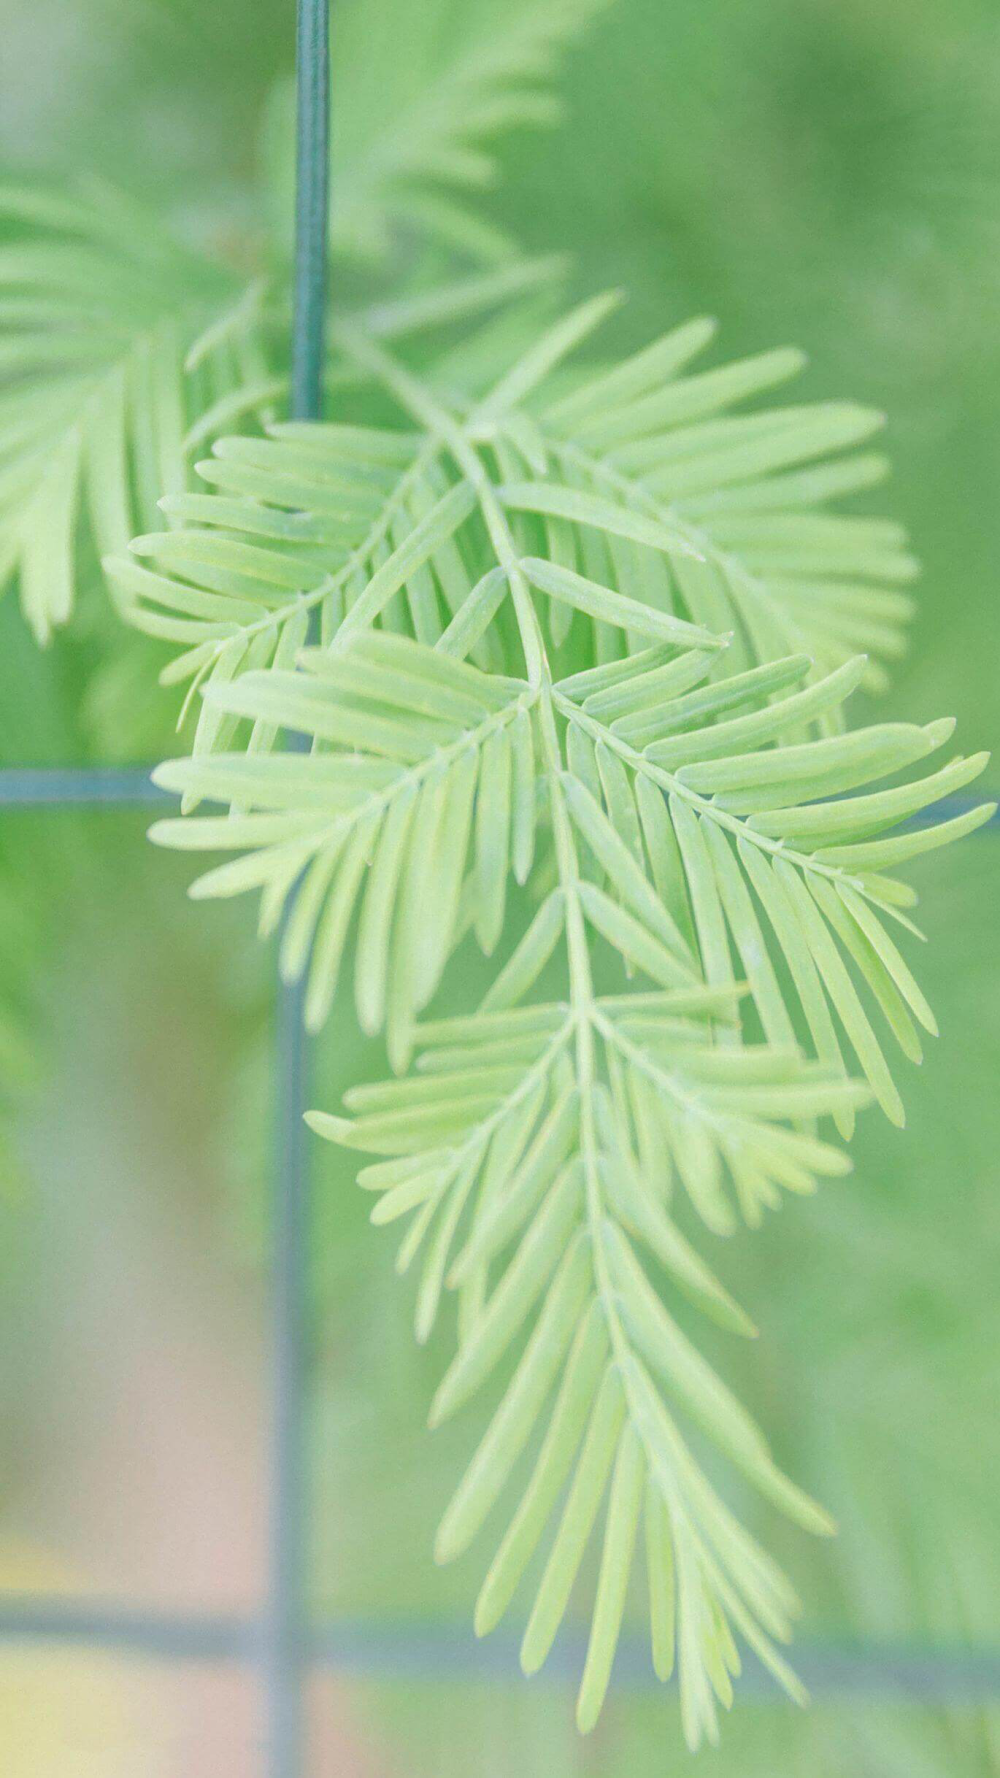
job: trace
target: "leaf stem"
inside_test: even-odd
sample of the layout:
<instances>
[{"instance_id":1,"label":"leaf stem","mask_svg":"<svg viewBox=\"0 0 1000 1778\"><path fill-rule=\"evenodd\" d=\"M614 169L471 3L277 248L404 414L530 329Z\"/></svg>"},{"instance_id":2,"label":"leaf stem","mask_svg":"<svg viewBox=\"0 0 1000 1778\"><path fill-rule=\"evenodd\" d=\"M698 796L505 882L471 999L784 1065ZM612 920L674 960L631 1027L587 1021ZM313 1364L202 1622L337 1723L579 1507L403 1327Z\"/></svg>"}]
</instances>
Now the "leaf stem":
<instances>
[{"instance_id":1,"label":"leaf stem","mask_svg":"<svg viewBox=\"0 0 1000 1778\"><path fill-rule=\"evenodd\" d=\"M595 1050L595 1002L584 913L579 895L579 868L574 838L561 782L563 766L555 720L554 687L539 622L509 521L490 474L462 427L414 377L371 340L342 325L337 334L347 350L374 371L410 413L437 435L475 491L497 560L507 575L529 682L537 688L540 737L549 793L559 881L565 897L567 957L571 1010L576 1033L576 1066L586 1187L586 1209L595 1278L616 1358L623 1359L629 1351L604 1253L602 1234L604 1207L600 1181L594 1103L597 1068Z\"/></svg>"}]
</instances>

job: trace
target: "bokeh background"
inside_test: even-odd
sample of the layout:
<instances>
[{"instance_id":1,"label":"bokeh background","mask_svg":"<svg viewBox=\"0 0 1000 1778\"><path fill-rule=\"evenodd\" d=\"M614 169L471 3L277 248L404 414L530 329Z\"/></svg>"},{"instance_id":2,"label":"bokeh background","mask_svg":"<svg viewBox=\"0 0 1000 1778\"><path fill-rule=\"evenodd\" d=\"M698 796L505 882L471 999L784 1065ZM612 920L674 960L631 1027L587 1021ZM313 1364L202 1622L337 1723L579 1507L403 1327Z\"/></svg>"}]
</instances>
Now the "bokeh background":
<instances>
[{"instance_id":1,"label":"bokeh background","mask_svg":"<svg viewBox=\"0 0 1000 1778\"><path fill-rule=\"evenodd\" d=\"M0 853L0 1586L219 1613L254 1608L263 1582L267 1426L266 1269L271 967L245 909L185 903L189 866L146 846L141 813L4 813ZM578 292L621 283L632 299L615 324L622 347L695 312L719 315L730 355L795 341L811 353L803 396L855 395L886 409L895 473L887 505L909 524L925 568L910 652L894 672L893 713L958 716L965 748L1000 743L1000 16L988 0L616 0L565 50L565 120L553 133L521 132L502 145L503 182L484 209L532 251L575 253ZM903 1084L910 1122L901 1136L868 1114L856 1140L854 1174L727 1245L716 1263L763 1328L754 1351L722 1358L791 1471L835 1511L842 1534L820 1548L792 1532L779 1549L806 1602L801 1638L812 1647L1000 1648L997 1369L1000 1346L1000 834L995 827L915 868L929 944L921 968L943 1035ZM292 61L289 0L2 0L0 159L13 171L93 168L161 206L196 240L253 228L274 87ZM319 1615L457 1634L468 1621L482 1556L437 1571L429 1549L469 1429L426 1435L423 1418L442 1351L413 1349L410 1304L346 1168L316 1154L311 1594ZM345 1778L497 1778L678 1771L685 1761L672 1696L623 1686L586 1744L571 1729L571 1692L557 1681L461 1680L444 1673L406 1683L321 1676L310 1699L313 1771ZM6 1778L258 1778L261 1717L252 1683L239 1672L0 1645L0 1767ZM698 1755L704 1778L982 1778L1000 1771L1000 1701L904 1699L871 1683L821 1698L807 1716L763 1694L739 1704L719 1750ZM40 654L9 598L0 608L0 764L152 758L171 749L172 701L151 691L149 650L118 630L95 589L68 634ZM317 1059L317 1096L327 1104L377 1058L336 1012ZM370 5L377 56L406 55L386 0ZM474 0L500 30L513 0ZM428 1L447 43L447 0Z\"/></svg>"}]
</instances>

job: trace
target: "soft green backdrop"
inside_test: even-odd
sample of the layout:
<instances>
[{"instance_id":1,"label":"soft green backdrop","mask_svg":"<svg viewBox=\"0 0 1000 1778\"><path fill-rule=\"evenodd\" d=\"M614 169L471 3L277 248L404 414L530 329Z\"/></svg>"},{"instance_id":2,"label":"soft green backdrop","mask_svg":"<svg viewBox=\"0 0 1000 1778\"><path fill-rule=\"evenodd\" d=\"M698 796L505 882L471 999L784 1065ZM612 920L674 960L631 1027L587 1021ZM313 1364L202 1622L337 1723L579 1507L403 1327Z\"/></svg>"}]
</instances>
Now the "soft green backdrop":
<instances>
[{"instance_id":1,"label":"soft green backdrop","mask_svg":"<svg viewBox=\"0 0 1000 1778\"><path fill-rule=\"evenodd\" d=\"M794 340L811 353L806 395L856 395L886 408L896 478L879 502L907 521L925 566L911 651L896 673L891 708L912 715L957 714L966 748L1000 743L1000 429L1000 19L988 0L617 0L565 57L566 125L512 140L502 154L507 178L487 208L533 250L577 253L576 286L624 285L633 299L615 324L624 345L696 311L720 316L727 355ZM134 1414L172 1426L180 1494L201 1409L222 1386L244 1404L204 1485L218 1495L259 1465L262 1209L266 1148L268 969L241 911L186 907L183 862L150 853L136 817L84 817L4 815L0 846L0 1037L35 1088L12 1081L3 1208L0 1544L56 1552L86 1585L172 1593L168 1580L104 1527L101 1511L45 1481L56 1467L129 1515L129 1427L116 1425L115 1388L94 1388L102 1350L129 1343L130 1290L109 1285L159 1251L168 1287L134 1333L133 1396L178 1377L177 1393ZM928 949L921 971L943 1028L920 1073L901 1081L911 1117L901 1136L868 1114L856 1144L856 1174L727 1246L717 1262L763 1328L755 1350L720 1357L774 1435L779 1457L842 1521L837 1544L819 1549L790 1534L781 1553L807 1600L802 1635L814 1641L1000 1646L997 1375L1000 1229L1000 835L995 827L919 868ZM256 226L252 186L267 91L289 63L291 6L271 0L80 0L74 8L5 0L0 153L12 167L94 166L165 202L195 236ZM329 1152L318 1158L315 1600L327 1614L465 1623L480 1567L475 1553L444 1573L430 1563L431 1537L458 1461L450 1429L428 1439L422 1419L441 1353L415 1354L388 1243L366 1225L365 1205ZM322 1694L316 1731L346 1773L659 1774L683 1761L672 1700L622 1693L589 1744L574 1739L568 1692L535 1686L360 1686ZM1000 1715L969 1706L950 1711L852 1694L799 1717L783 1704L746 1703L701 1769L736 1778L984 1778L1000 1769ZM121 639L95 597L68 636L39 656L10 600L1 609L0 761L43 761L126 752L140 758L164 745L169 707L127 683L150 659ZM323 1101L376 1060L336 1011L318 1063ZM250 1597L258 1578L259 1484L250 1485L246 1538L221 1594ZM222 1383L198 1347L217 1337L227 1353ZM178 1557L179 1589L202 1590L201 1572ZM230 1769L165 1763L164 1773ZM489 0L500 28L509 0Z\"/></svg>"}]
</instances>

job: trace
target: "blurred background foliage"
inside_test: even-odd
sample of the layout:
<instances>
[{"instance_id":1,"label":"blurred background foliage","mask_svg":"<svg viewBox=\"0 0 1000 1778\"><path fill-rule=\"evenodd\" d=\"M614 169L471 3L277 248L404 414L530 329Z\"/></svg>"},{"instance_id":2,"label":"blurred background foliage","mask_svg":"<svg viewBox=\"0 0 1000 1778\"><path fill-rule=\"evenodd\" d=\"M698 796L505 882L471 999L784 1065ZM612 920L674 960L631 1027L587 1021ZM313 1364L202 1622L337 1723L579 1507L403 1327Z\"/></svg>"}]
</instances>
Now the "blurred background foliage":
<instances>
[{"instance_id":1,"label":"blurred background foliage","mask_svg":"<svg viewBox=\"0 0 1000 1778\"><path fill-rule=\"evenodd\" d=\"M0 1586L50 1586L52 1573L93 1592L229 1609L258 1593L264 1528L264 1319L270 968L241 909L185 905L185 863L148 851L139 815L4 814L0 836L0 1349ZM855 395L886 408L895 470L888 507L909 524L925 568L911 648L888 700L894 713L957 714L968 748L1000 743L999 501L1000 21L991 0L620 0L604 7L561 3L565 17L594 15L564 56L564 122L554 131L521 130L500 142L501 179L482 213L531 252L574 254L573 294L621 283L632 298L615 325L624 347L694 312L719 315L727 356L794 341L810 351L807 395ZM774 1436L779 1459L839 1517L839 1540L813 1549L794 1534L779 1551L807 1601L802 1636L813 1642L998 1646L997 1533L1000 1173L1000 840L990 831L915 871L930 940L922 973L944 1033L905 1090L910 1122L902 1137L868 1114L855 1145L856 1173L723 1247L716 1263L762 1326L755 1349L716 1356ZM5 0L0 157L14 173L97 170L157 205L187 237L242 263L282 189L281 119L294 30L290 0L76 0ZM465 1624L478 1571L476 1552L443 1573L430 1562L431 1537L458 1460L449 1427L428 1438L423 1418L442 1350L413 1350L409 1303L345 1164L324 1144L317 1165L313 1599L319 1612L378 1621ZM323 1684L315 1696L316 1768L349 1775L655 1773L679 1756L673 1699L622 1690L593 1740L579 1744L559 1684ZM11 599L0 605L0 763L151 757L170 748L171 696L153 689L157 649L119 631L105 603L92 596L49 651L36 650ZM1000 1769L1000 1712L858 1696L825 1702L806 1717L758 1699L739 1709L705 1774L981 1778ZM102 1668L83 1722L80 1674L71 1660L30 1671L88 1745L120 1748L122 1771L247 1773L248 1701L163 1678L155 1710L135 1705L134 1680ZM484 38L511 28L511 0L437 0L420 8L369 0L372 103L398 104L447 50L457 16ZM12 1778L68 1769L37 1735L23 1669L0 1659L0 1759ZM323 1102L382 1061L336 1009L316 1062Z\"/></svg>"}]
</instances>

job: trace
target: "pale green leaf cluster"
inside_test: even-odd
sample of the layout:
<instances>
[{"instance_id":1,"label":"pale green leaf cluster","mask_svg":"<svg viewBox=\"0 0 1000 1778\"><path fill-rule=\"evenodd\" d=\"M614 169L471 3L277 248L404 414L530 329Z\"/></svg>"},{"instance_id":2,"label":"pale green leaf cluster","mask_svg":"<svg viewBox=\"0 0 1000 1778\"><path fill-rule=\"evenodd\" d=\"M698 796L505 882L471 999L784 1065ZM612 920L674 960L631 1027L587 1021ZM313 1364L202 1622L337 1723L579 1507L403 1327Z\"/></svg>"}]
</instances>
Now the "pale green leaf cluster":
<instances>
[{"instance_id":1,"label":"pale green leaf cluster","mask_svg":"<svg viewBox=\"0 0 1000 1778\"><path fill-rule=\"evenodd\" d=\"M118 193L90 184L69 195L21 185L0 188L0 588L16 579L26 619L41 642L70 617L79 578L88 562L124 545L154 515L159 497L186 485L184 439L192 422L212 408L231 419L258 396L266 379L259 325L260 292L185 249Z\"/></svg>"},{"instance_id":2,"label":"pale green leaf cluster","mask_svg":"<svg viewBox=\"0 0 1000 1778\"><path fill-rule=\"evenodd\" d=\"M450 624L461 623L448 642L481 664L512 671L520 646L505 599L505 576L474 490L485 476L509 526L527 579L540 595L547 645L555 661L612 663L643 643L698 642L709 648L729 634L729 668L803 651L818 670L845 667L859 649L898 653L909 599L896 585L914 570L895 525L830 512L834 496L864 486L884 469L883 459L849 448L878 424L878 416L842 403L776 408L748 418L727 411L795 368L798 354L780 353L694 375L685 368L712 330L700 322L679 327L610 373L574 375L569 394L564 363L617 300L602 296L569 313L517 358L470 409L389 360L368 334L341 328L342 353L367 374L384 374L405 415L406 428L270 425L264 437L219 438L195 472L210 491L166 496L161 503L174 529L145 536L106 565L120 601L135 625L181 647L163 678L211 683L293 657L314 609L328 638L339 626L375 622L433 645ZM194 744L198 756L233 730L206 704ZM634 459L612 442L625 433L640 435L649 462L641 475L625 474ZM495 301L500 293L494 280L451 292L450 303ZM382 317L383 329L411 327L432 318L426 304L420 312ZM863 675L870 686L882 671L867 653ZM272 727L255 729L252 746L270 745ZM836 722L837 699L829 700L825 721Z\"/></svg>"},{"instance_id":3,"label":"pale green leaf cluster","mask_svg":"<svg viewBox=\"0 0 1000 1778\"><path fill-rule=\"evenodd\" d=\"M699 1249L850 1165L825 1124L847 1137L869 1098L902 1121L889 1049L917 1062L934 1017L906 959L914 898L897 867L979 825L989 806L925 827L912 819L974 780L984 758L943 757L951 722L844 728L843 702L901 652L915 566L899 526L838 507L882 479L878 413L849 402L770 403L804 361L787 348L703 370L714 324L689 321L618 364L578 367L573 357L617 303L598 296L540 331L517 302L553 270L524 264L423 284L337 321L329 382L347 411L326 426L274 422L285 384L269 365L264 289L185 251L113 193L89 189L72 200L20 186L0 194L0 581L17 577L27 618L41 640L68 617L75 583L100 556L128 621L172 650L163 680L184 685L197 719L190 756L159 769L184 811L153 830L163 844L224 855L193 887L202 897L256 890L287 981L306 977L306 1020L321 1026L341 985L367 1034L384 1032L392 1078L352 1088L341 1115L312 1114L320 1134L376 1158L360 1172L378 1224L400 1223L399 1269L414 1274L418 1339L454 1304L458 1348L432 1404L435 1425L491 1390L492 1416L439 1528L438 1559L459 1556L490 1522L493 1548L475 1613L484 1634L525 1594L524 1669L540 1668L591 1562L594 1602L577 1718L586 1731L599 1716L625 1614L645 1612L657 1674L678 1670L686 1738L714 1737L747 1644L796 1698L803 1693L782 1655L797 1605L789 1581L717 1491L717 1457L793 1521L820 1533L830 1520L776 1465L764 1435L687 1332L692 1309L739 1336L756 1330ZM332 238L346 258L373 260L410 234L488 262L506 243L471 201L496 177L495 137L554 115L548 84L558 52L600 0L514 4L499 31L493 7L337 7ZM457 950L502 958L479 1005L438 1018L432 1001ZM287 91L271 114L271 162L285 215L291 140ZM449 339L428 370L426 345L402 362L379 343L437 329ZM492 324L460 340L455 325L494 308Z\"/></svg>"},{"instance_id":4,"label":"pale green leaf cluster","mask_svg":"<svg viewBox=\"0 0 1000 1778\"><path fill-rule=\"evenodd\" d=\"M270 136L283 209L269 238L231 239L228 220L215 229L211 253L190 249L145 208L91 179L62 188L12 181L0 188L0 589L16 581L28 623L43 643L70 617L81 583L105 555L157 521L156 501L188 488L190 457L212 437L282 407L286 385L287 311L275 275L291 214L292 87L283 82L275 96ZM338 100L334 111L335 207L332 248L348 258L387 247L405 226L449 246L455 269L437 253L431 285L424 267L393 300L367 304L367 322L380 337L442 326L531 289L553 265L515 263L469 277L467 261L494 261L510 244L475 213L467 200L497 173L494 142L513 127L554 121L559 109L550 85L564 49L604 0L545 0L514 6L500 31L490 9L473 3L452 19L450 5L368 5L333 9ZM386 68L401 87L394 96L386 91ZM378 53L390 37L394 54Z\"/></svg>"},{"instance_id":5,"label":"pale green leaf cluster","mask_svg":"<svg viewBox=\"0 0 1000 1778\"><path fill-rule=\"evenodd\" d=\"M266 928L283 916L282 965L290 978L308 969L308 1017L319 1023L346 968L363 1029L385 1030L394 1079L351 1089L343 1115L314 1114L321 1134L377 1157L359 1179L377 1195L373 1221L405 1223L398 1266L415 1271L417 1336L426 1339L447 1299L455 1300L459 1348L433 1403L436 1423L492 1386L494 1414L440 1528L439 1558L455 1557L513 1495L475 1615L481 1633L500 1621L522 1583L532 1590L522 1658L528 1672L545 1661L592 1545L600 1551L578 1722L595 1722L640 1567L657 1672L678 1666L688 1741L717 1734L716 1703L729 1704L742 1640L799 1696L781 1653L796 1605L786 1578L725 1504L703 1466L706 1441L774 1505L811 1531L830 1529L826 1516L776 1467L765 1438L674 1316L687 1303L743 1335L751 1323L698 1253L697 1227L720 1236L849 1164L819 1128L829 1117L845 1136L870 1096L901 1118L886 1040L915 1061L934 1019L905 958L913 896L895 868L979 824L988 806L932 827L905 823L978 775L983 757L937 759L954 725L891 723L845 732L841 706L865 674L865 659L769 648L734 598L735 635L683 591L685 566L708 560L689 519L554 478L552 432L525 404L605 305L568 316L468 412L457 411L365 337L345 331L343 347L386 383L407 419L397 432L302 425L218 448L208 474L233 480L114 571L167 620L214 622L226 604L268 596L290 641L277 664L205 669L198 756L161 768L162 784L229 809L156 824L164 843L235 853L195 885L206 896L259 888ZM430 1003L450 957L466 941L504 959L478 1009L438 1020ZM790 457L741 456L744 492L802 475L795 453L831 447L825 424ZM177 635L185 647L243 648L242 610L225 636ZM274 751L281 733L307 736L308 753ZM301 646L310 609L322 613L320 643ZM664 370L660 347L664 397L688 380ZM386 510L406 518L370 539Z\"/></svg>"},{"instance_id":6,"label":"pale green leaf cluster","mask_svg":"<svg viewBox=\"0 0 1000 1778\"><path fill-rule=\"evenodd\" d=\"M192 481L191 464L219 432L256 424L284 405L288 377L272 365L287 358L287 321L265 277L249 278L182 246L155 218L110 188L89 183L68 197L51 187L16 185L0 188L0 590L17 583L27 621L42 643L70 617L81 585L143 528L198 511L197 498L183 501ZM458 323L546 288L561 272L560 261L522 260L488 272L465 273L437 286L362 308L365 325L380 338L409 337ZM156 636L174 639L174 629L150 616L141 627Z\"/></svg>"},{"instance_id":7,"label":"pale green leaf cluster","mask_svg":"<svg viewBox=\"0 0 1000 1778\"><path fill-rule=\"evenodd\" d=\"M608 0L510 0L501 15L485 0L429 0L403 9L392 0L344 0L331 11L331 60L336 72L337 101L332 110L331 236L334 248L349 258L369 259L385 254L400 235L428 237L453 250L491 260L509 251L511 243L502 228L482 214L482 197L498 180L497 140L513 130L552 127L563 113L553 85L566 49ZM293 210L294 154L294 90L291 80L282 83L272 99L266 143L278 235L287 232Z\"/></svg>"},{"instance_id":8,"label":"pale green leaf cluster","mask_svg":"<svg viewBox=\"0 0 1000 1778\"><path fill-rule=\"evenodd\" d=\"M575 566L599 582L620 573L647 580L650 602L679 606L693 619L722 632L736 626L734 660L764 659L805 648L819 665L832 668L862 649L870 655L866 679L873 690L885 682L881 661L899 655L912 602L903 588L917 571L901 528L888 520L839 516L830 502L874 485L887 473L886 459L863 447L884 422L879 413L850 402L806 403L743 411L748 402L789 381L805 364L797 350L774 350L715 370L690 368L712 339L715 323L698 319L673 330L620 365L552 396L545 384L527 388L524 415L513 412L515 387L487 406L484 436L495 427L512 470L505 502L519 511L540 514L553 528L595 508L605 515L604 540L591 543ZM669 590L647 554L665 528L687 540L689 552L676 554Z\"/></svg>"},{"instance_id":9,"label":"pale green leaf cluster","mask_svg":"<svg viewBox=\"0 0 1000 1778\"><path fill-rule=\"evenodd\" d=\"M523 883L532 863L537 815L530 690L523 682L480 673L443 649L427 650L387 631L361 631L349 646L300 650L293 670L254 671L212 687L205 704L228 721L308 732L316 746L310 756L217 754L160 767L160 782L198 797L239 804L244 812L161 823L159 836L182 846L239 852L200 881L197 894L208 897L261 888L263 925L273 929L291 894L295 903L283 930L281 963L289 980L310 966L305 1018L314 1029L327 1017L356 903L360 908L353 977L359 1023L372 1034L387 1026L391 1055L401 1067L408 1061L415 1017L431 999L458 937L473 923L486 949L492 950L503 924L508 875ZM472 878L465 880L470 848L476 858Z\"/></svg>"},{"instance_id":10,"label":"pale green leaf cluster","mask_svg":"<svg viewBox=\"0 0 1000 1778\"><path fill-rule=\"evenodd\" d=\"M17 579L32 628L44 639L103 554L128 619L172 652L164 674L198 715L191 755L159 772L193 812L156 830L165 843L218 854L196 895L257 891L287 979L306 975L306 1017L319 1027L338 989L366 1033L384 1032L393 1077L352 1089L341 1116L313 1115L319 1133L374 1157L360 1174L377 1225L397 1223L421 1341L455 1317L458 1347L434 1401L435 1423L488 1397L490 1418L442 1521L436 1554L445 1562L481 1538L480 1634L525 1604L524 1667L541 1665L565 1615L593 1599L578 1718L587 1729L599 1712L624 1617L646 1616L656 1672L678 1670L687 1738L714 1736L746 1643L800 1697L780 1651L796 1608L789 1582L724 1501L726 1467L808 1530L829 1530L825 1515L776 1468L763 1433L700 1351L697 1316L749 1336L751 1321L702 1255L715 1239L849 1166L826 1121L846 1136L868 1096L901 1119L894 1050L915 1062L934 1018L910 967L913 897L900 868L980 824L988 808L923 826L939 797L964 792L983 762L947 756L951 724L890 723L845 733L842 705L856 685L877 691L902 647L914 564L900 528L866 513L886 461L871 444L882 416L854 404L775 401L803 360L786 349L704 371L712 323L688 322L623 363L574 368L570 355L612 305L587 303L544 334L521 302L553 269L520 265L452 278L441 251L488 262L506 243L479 197L496 177L501 132L551 120L553 62L595 0L492 5L345 0L335 8L333 243L342 260L373 263L394 248L404 273L340 331L329 369L328 428L267 424L285 392L265 353L265 319L288 349L281 276L269 314L247 265L279 266L291 216L289 92L276 101L269 142L281 215L271 247L217 228L244 268L233 274L181 250L117 195L13 189L0 199L0 579ZM865 1220L864 1263L912 1299L919 1267L889 1208ZM901 1427L907 1370L866 1374L879 1335L859 1338L840 1384ZM935 1552L934 1598L954 1588L947 1526L912 1523L915 1494L898 1535ZM490 989L456 1013L472 948L498 958ZM850 1441L824 1405L828 1439L811 1464L827 1490ZM0 1076L24 1068L18 1006L0 1012ZM356 306L365 273L336 266L335 319ZM858 1237L839 1248L821 1229L834 1276L858 1273ZM502 304L493 324L465 339L457 324ZM374 343L405 339L407 370ZM412 335L447 334L437 360ZM432 1004L454 954L445 1011Z\"/></svg>"}]
</instances>

